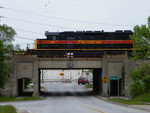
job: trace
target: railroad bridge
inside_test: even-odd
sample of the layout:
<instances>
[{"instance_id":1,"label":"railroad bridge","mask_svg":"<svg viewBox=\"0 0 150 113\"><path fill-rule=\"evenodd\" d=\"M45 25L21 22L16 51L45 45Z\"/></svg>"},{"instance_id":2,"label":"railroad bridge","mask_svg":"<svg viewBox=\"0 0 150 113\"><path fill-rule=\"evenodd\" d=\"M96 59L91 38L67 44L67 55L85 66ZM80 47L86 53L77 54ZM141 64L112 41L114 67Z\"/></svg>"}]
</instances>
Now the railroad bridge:
<instances>
[{"instance_id":1,"label":"railroad bridge","mask_svg":"<svg viewBox=\"0 0 150 113\"><path fill-rule=\"evenodd\" d=\"M93 90L94 92L103 96L108 96L113 94L110 93L115 93L116 91L118 95L128 97L129 95L129 60L127 55L104 55L103 57L99 58L39 58L35 55L24 55L16 56L14 55L10 61L9 65L10 69L9 78L7 82L4 90L0 90L3 95L12 96L19 96L23 86L23 78L32 78L33 80L33 91L32 95L35 97L38 97L40 92L39 88L40 86L40 70L43 69L93 69ZM124 66L125 73L124 78L121 73L121 72L123 68Z\"/></svg>"}]
</instances>

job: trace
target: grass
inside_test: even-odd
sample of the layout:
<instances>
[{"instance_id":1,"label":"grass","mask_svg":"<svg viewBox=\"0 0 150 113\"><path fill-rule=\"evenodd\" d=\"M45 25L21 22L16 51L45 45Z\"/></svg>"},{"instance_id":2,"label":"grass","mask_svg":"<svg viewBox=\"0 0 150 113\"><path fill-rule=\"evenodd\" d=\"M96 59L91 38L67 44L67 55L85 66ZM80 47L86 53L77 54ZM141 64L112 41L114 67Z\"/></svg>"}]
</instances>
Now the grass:
<instances>
[{"instance_id":1,"label":"grass","mask_svg":"<svg viewBox=\"0 0 150 113\"><path fill-rule=\"evenodd\" d=\"M143 95L131 98L131 100L119 98L115 98L109 99L108 100L119 103L131 105L146 105L144 104L148 105L146 104L150 103L150 94L145 94Z\"/></svg>"},{"instance_id":2,"label":"grass","mask_svg":"<svg viewBox=\"0 0 150 113\"><path fill-rule=\"evenodd\" d=\"M143 94L143 95L132 98L132 100L140 101L145 102L146 102L150 103L150 93L146 94Z\"/></svg>"},{"instance_id":3,"label":"grass","mask_svg":"<svg viewBox=\"0 0 150 113\"><path fill-rule=\"evenodd\" d=\"M37 100L41 98L37 97L19 97L21 98L12 97L0 96L0 102L4 102L13 101L22 101L33 100ZM0 111L0 113L1 113L1 112Z\"/></svg>"},{"instance_id":4,"label":"grass","mask_svg":"<svg viewBox=\"0 0 150 113\"><path fill-rule=\"evenodd\" d=\"M0 106L0 113L17 113L15 108L12 106Z\"/></svg>"},{"instance_id":5,"label":"grass","mask_svg":"<svg viewBox=\"0 0 150 113\"><path fill-rule=\"evenodd\" d=\"M119 103L123 104L132 105L144 105L146 104L138 101L133 100L129 100L120 98L111 98L113 99L108 99L108 100Z\"/></svg>"},{"instance_id":6,"label":"grass","mask_svg":"<svg viewBox=\"0 0 150 113\"><path fill-rule=\"evenodd\" d=\"M87 83L86 88L93 88L93 84L88 84Z\"/></svg>"},{"instance_id":7,"label":"grass","mask_svg":"<svg viewBox=\"0 0 150 113\"><path fill-rule=\"evenodd\" d=\"M46 87L42 86L39 88L43 89Z\"/></svg>"}]
</instances>

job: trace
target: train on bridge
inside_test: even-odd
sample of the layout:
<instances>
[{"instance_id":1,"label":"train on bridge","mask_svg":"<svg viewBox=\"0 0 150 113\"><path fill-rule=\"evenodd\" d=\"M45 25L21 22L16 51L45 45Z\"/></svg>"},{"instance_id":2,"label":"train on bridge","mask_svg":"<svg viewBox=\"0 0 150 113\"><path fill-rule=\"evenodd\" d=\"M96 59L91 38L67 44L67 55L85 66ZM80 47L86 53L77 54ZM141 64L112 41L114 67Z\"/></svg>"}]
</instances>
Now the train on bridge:
<instances>
[{"instance_id":1,"label":"train on bridge","mask_svg":"<svg viewBox=\"0 0 150 113\"><path fill-rule=\"evenodd\" d=\"M46 39L36 39L34 43L34 49L29 49L27 50L27 54L35 54L39 57L101 57L105 54L117 55L120 54L130 54L130 51L131 53L133 47L133 43L130 39L129 36L133 34L133 32L129 30L123 30L125 31L119 30L118 30L114 32L94 31L79 31L73 32L75 31L56 32L45 32Z\"/></svg>"}]
</instances>

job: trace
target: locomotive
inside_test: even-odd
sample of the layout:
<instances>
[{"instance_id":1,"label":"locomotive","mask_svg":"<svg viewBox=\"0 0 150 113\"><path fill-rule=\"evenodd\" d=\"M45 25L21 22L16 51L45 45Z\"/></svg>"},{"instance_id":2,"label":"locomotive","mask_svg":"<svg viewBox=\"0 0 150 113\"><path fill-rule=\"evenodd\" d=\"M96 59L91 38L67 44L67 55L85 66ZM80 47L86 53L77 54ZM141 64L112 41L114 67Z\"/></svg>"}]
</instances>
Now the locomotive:
<instances>
[{"instance_id":1,"label":"locomotive","mask_svg":"<svg viewBox=\"0 0 150 113\"><path fill-rule=\"evenodd\" d=\"M75 31L54 32L45 32L46 39L36 39L34 43L34 49L32 49L28 50L28 54L35 54L39 57L101 57L105 54L111 54L115 55L120 54L129 54L132 50L133 46L133 42L130 40L129 36L133 34L133 32L129 30L123 30L125 31L119 30L118 30L114 32L104 32L103 30L101 31L79 31L73 32Z\"/></svg>"}]
</instances>

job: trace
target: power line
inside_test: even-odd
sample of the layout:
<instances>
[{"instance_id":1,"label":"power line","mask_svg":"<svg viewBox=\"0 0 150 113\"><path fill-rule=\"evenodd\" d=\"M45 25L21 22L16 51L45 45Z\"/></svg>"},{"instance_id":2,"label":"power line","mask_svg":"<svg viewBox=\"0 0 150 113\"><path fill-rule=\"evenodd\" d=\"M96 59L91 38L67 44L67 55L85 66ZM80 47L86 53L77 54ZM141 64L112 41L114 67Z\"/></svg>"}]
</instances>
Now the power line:
<instances>
[{"instance_id":1,"label":"power line","mask_svg":"<svg viewBox=\"0 0 150 113\"><path fill-rule=\"evenodd\" d=\"M31 44L35 44L33 43L12 43L15 45L19 44L20 45L24 45Z\"/></svg>"},{"instance_id":2,"label":"power line","mask_svg":"<svg viewBox=\"0 0 150 113\"><path fill-rule=\"evenodd\" d=\"M25 20L17 19L16 18L4 17L4 18L17 21L20 21L33 24L45 26L51 26L61 28L65 28L75 30L83 30L81 29L76 28L66 27L56 25L46 24L34 22L29 21ZM135 26L133 25L122 25L114 24L110 24L100 23L106 25L107 25L111 26L109 25L114 26Z\"/></svg>"},{"instance_id":3,"label":"power line","mask_svg":"<svg viewBox=\"0 0 150 113\"><path fill-rule=\"evenodd\" d=\"M32 40L33 41L35 39L32 39L20 36L14 36L17 38L28 40Z\"/></svg>"},{"instance_id":4,"label":"power line","mask_svg":"<svg viewBox=\"0 0 150 113\"><path fill-rule=\"evenodd\" d=\"M44 15L38 14L36 14L29 12L19 10L8 8L3 8L7 10L8 10L22 13L29 14L37 16L42 16L43 17L57 19L58 20L71 21L77 22L88 23L98 24L98 23L86 21L79 20L71 19L63 18L51 16Z\"/></svg>"},{"instance_id":5,"label":"power line","mask_svg":"<svg viewBox=\"0 0 150 113\"><path fill-rule=\"evenodd\" d=\"M12 18L8 17L4 17L4 18L12 20L24 22L38 25L47 26L51 26L55 27L64 28L76 30L78 29L77 28L73 28L60 26L56 25L46 24L34 22L29 21L20 19ZM78 30L82 30L80 29L79 29Z\"/></svg>"},{"instance_id":6,"label":"power line","mask_svg":"<svg viewBox=\"0 0 150 113\"><path fill-rule=\"evenodd\" d=\"M123 10L121 9L125 10L134 11L140 12L138 11L145 11L149 12L150 10L148 9L132 8L118 7L119 8L114 7L110 7L100 6L102 7L95 5L97 6L85 5L84 6L80 4L80 7L84 7L95 8L99 8L99 7L106 10L106 9L109 10L107 9L112 10ZM70 6L71 5L75 7L77 7L78 6L79 8L79 5L75 5L71 3L66 3L62 2L64 3L58 2L60 3L55 2L51 2L49 3L59 4L63 4L68 6L69 5Z\"/></svg>"},{"instance_id":7,"label":"power line","mask_svg":"<svg viewBox=\"0 0 150 113\"><path fill-rule=\"evenodd\" d=\"M14 11L22 13L29 14L37 16L42 16L43 17L57 19L58 20L71 21L77 22L88 23L98 24L98 23L86 21L79 20L71 19L64 18L51 16L44 15L31 13L29 12L19 10L8 8L4 8L4 9L12 11Z\"/></svg>"},{"instance_id":8,"label":"power line","mask_svg":"<svg viewBox=\"0 0 150 113\"><path fill-rule=\"evenodd\" d=\"M4 8L4 9L12 11L14 11L27 14L38 16L42 16L43 17L57 19L58 20L71 21L83 23L94 24L98 24L103 25L101 24L106 25L119 26L135 26L133 25L128 25L118 24L104 23L94 22L90 21L86 21L71 19L63 18L51 16L44 15L31 13L29 12L19 10L8 8Z\"/></svg>"},{"instance_id":9,"label":"power line","mask_svg":"<svg viewBox=\"0 0 150 113\"><path fill-rule=\"evenodd\" d=\"M56 19L60 20L69 21L81 22L88 23L96 23L94 22L88 22L80 20L77 20L64 18L57 17L44 15L38 14L36 14L29 12L19 10L8 8L3 8L7 10L23 13L28 14L29 14L37 16L42 16L43 17Z\"/></svg>"},{"instance_id":10,"label":"power line","mask_svg":"<svg viewBox=\"0 0 150 113\"><path fill-rule=\"evenodd\" d=\"M20 29L15 28L16 30L25 32L30 33L43 35L45 33L41 33L29 31Z\"/></svg>"}]
</instances>

